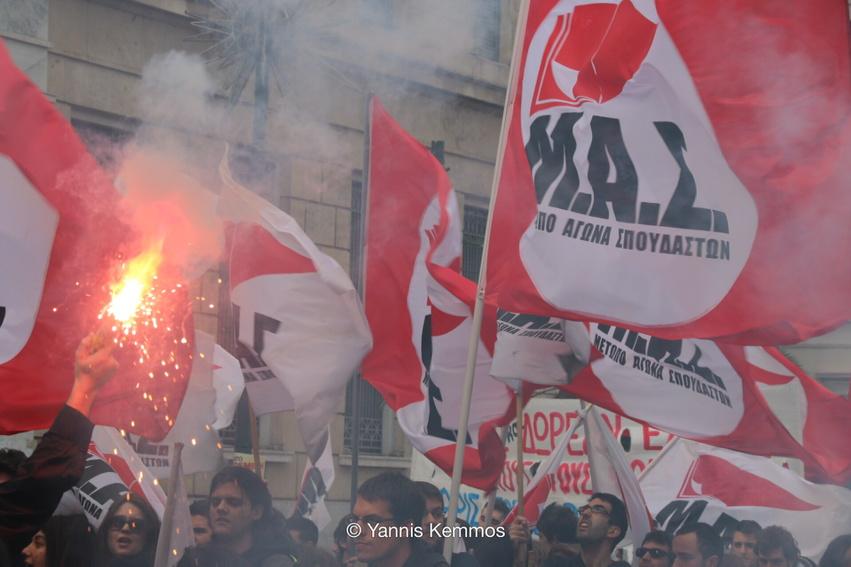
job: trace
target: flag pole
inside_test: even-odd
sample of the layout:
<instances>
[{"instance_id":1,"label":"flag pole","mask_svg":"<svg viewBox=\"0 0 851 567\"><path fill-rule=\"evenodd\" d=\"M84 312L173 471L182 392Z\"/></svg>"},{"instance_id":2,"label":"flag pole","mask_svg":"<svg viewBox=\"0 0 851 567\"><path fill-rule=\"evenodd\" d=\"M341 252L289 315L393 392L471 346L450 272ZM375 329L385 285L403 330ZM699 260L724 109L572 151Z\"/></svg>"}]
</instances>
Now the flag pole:
<instances>
[{"instance_id":1,"label":"flag pole","mask_svg":"<svg viewBox=\"0 0 851 567\"><path fill-rule=\"evenodd\" d=\"M457 512L467 433L477 352L484 305L487 263L493 220L492 211L497 195L501 174L505 145L513 111L520 57L523 47L526 18L528 14L529 0L521 0L514 37L514 44L506 92L506 96L489 203L489 212L487 220L472 323L468 345L468 351L454 458L447 521L451 535L445 539L443 552L447 562L451 562L451 557L455 542L454 528L457 520Z\"/></svg>"},{"instance_id":2,"label":"flag pole","mask_svg":"<svg viewBox=\"0 0 851 567\"><path fill-rule=\"evenodd\" d=\"M359 223L358 232L359 242L353 242L352 246L358 246L361 251L361 260L356 277L355 284L363 302L365 302L366 239L369 188L369 170L371 135L371 112L373 93L368 91L366 95L365 108L364 141L361 191L358 205L359 209ZM352 378L352 396L351 445L350 504L352 509L354 508L358 486L359 448L360 440L360 383L362 379L359 371Z\"/></svg>"},{"instance_id":3,"label":"flag pole","mask_svg":"<svg viewBox=\"0 0 851 567\"><path fill-rule=\"evenodd\" d=\"M168 493L165 506L162 522L159 533L159 539L165 537L170 539L173 528L173 523L177 498L177 488L183 444L177 441L173 446L172 462L169 477ZM170 545L157 545L154 567L167 567L170 549Z\"/></svg>"},{"instance_id":4,"label":"flag pole","mask_svg":"<svg viewBox=\"0 0 851 567\"><path fill-rule=\"evenodd\" d=\"M524 446L523 439L523 387L521 381L515 394L516 406L516 421L517 425L516 432L517 465L516 473L517 481L517 503L518 516L525 516L525 511L524 500L525 492L524 488L525 478ZM528 544L517 546L517 562L521 565L526 565L528 556Z\"/></svg>"}]
</instances>

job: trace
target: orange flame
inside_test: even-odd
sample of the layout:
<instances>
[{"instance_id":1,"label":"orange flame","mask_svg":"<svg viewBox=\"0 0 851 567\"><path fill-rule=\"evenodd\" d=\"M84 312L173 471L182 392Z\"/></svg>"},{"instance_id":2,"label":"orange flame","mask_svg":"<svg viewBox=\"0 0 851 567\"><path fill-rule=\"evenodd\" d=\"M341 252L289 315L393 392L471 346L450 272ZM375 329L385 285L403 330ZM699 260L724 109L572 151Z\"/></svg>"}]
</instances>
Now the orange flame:
<instances>
[{"instance_id":1,"label":"orange flame","mask_svg":"<svg viewBox=\"0 0 851 567\"><path fill-rule=\"evenodd\" d=\"M160 241L130 261L121 280L111 287L112 298L106 310L115 320L126 325L131 324L136 316L148 290L156 276L157 271L162 261L162 241Z\"/></svg>"}]
</instances>

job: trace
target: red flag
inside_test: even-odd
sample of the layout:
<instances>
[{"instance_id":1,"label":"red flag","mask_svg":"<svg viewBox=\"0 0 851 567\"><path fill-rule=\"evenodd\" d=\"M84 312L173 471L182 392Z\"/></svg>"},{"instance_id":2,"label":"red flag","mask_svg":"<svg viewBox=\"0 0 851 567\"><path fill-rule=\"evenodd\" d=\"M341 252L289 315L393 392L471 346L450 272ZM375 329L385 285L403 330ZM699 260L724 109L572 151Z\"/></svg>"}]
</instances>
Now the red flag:
<instances>
[{"instance_id":1,"label":"red flag","mask_svg":"<svg viewBox=\"0 0 851 567\"><path fill-rule=\"evenodd\" d=\"M455 448L475 285L456 272L460 264L460 230L454 193L444 169L428 151L398 125L375 98L371 104L371 146L370 151L365 298L365 308L376 346L363 361L362 373L397 414L400 424L413 446L451 475ZM505 457L503 447L494 427L511 406L512 396L505 386L488 377L495 326L492 322L490 336L483 331L477 364L462 483L487 490L492 488L499 477Z\"/></svg>"},{"instance_id":2,"label":"red flag","mask_svg":"<svg viewBox=\"0 0 851 567\"><path fill-rule=\"evenodd\" d=\"M800 428L795 428L790 432L802 445L808 457L807 478L819 482L833 482L844 485L851 482L851 444L848 440L848 433L851 429L851 401L831 391L805 373L775 348L747 347L746 354L753 376L775 413L782 412L797 413L800 418ZM782 415L787 423L794 420Z\"/></svg>"},{"instance_id":3,"label":"red flag","mask_svg":"<svg viewBox=\"0 0 851 567\"><path fill-rule=\"evenodd\" d=\"M518 38L523 43L500 178L489 261L488 292L502 308L517 312L615 323L663 338L712 337L749 345L801 341L851 318L851 263L830 253L851 245L851 200L847 196L844 152L851 140L847 5L839 0L818 0L783 4L754 1L619 0L615 2L542 0L531 2L525 28ZM801 273L819 273L819 278L802 278Z\"/></svg>"},{"instance_id":4,"label":"red flag","mask_svg":"<svg viewBox=\"0 0 851 567\"><path fill-rule=\"evenodd\" d=\"M4 47L0 44L0 180L5 188L0 195L0 262L5 276L0 291L0 385L5 393L0 399L0 434L48 427L72 387L74 352L79 340L98 325L97 316L108 301L110 278L124 259L138 253L139 240L119 218L118 194L66 120L13 63ZM135 348L116 349L121 371L100 391L90 415L95 423L115 426L159 441L166 435L177 413L191 369L192 322L187 290L185 285L169 293L177 307L159 320L161 327L146 345L158 368L136 363L140 355Z\"/></svg>"}]
</instances>

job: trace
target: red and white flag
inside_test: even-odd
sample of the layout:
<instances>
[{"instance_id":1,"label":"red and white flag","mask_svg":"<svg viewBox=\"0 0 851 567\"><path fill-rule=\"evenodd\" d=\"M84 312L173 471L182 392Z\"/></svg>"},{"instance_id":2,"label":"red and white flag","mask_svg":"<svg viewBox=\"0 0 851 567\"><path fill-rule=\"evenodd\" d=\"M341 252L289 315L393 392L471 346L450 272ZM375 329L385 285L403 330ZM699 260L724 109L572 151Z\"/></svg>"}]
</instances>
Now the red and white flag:
<instances>
[{"instance_id":1,"label":"red and white flag","mask_svg":"<svg viewBox=\"0 0 851 567\"><path fill-rule=\"evenodd\" d=\"M593 491L609 493L618 497L624 502L627 512L629 528L628 534L635 548L639 548L645 536L651 529L652 520L637 479L624 453L623 449L603 420L597 408L592 406L585 415L583 420L587 445L587 450Z\"/></svg>"},{"instance_id":2,"label":"red and white flag","mask_svg":"<svg viewBox=\"0 0 851 567\"><path fill-rule=\"evenodd\" d=\"M333 259L319 250L293 218L240 185L231 177L226 154L219 168L224 186L219 205L223 217L232 222L229 237L230 290L242 353L239 357L245 376L258 372L279 382L292 400L301 436L310 461L323 475L325 490L330 489L334 471L317 465L330 444L329 425L342 403L348 381L372 345L371 334L356 291L347 274Z\"/></svg>"},{"instance_id":3,"label":"red and white flag","mask_svg":"<svg viewBox=\"0 0 851 567\"><path fill-rule=\"evenodd\" d=\"M0 264L4 276L0 291L0 390L0 434L47 428L67 398L72 386L74 353L81 338L100 325L97 316L108 303L111 272L130 254L135 254L135 235L121 219L118 193L77 136L70 124L14 64L4 46L0 43L0 186ZM111 425L161 440L169 430L182 399L191 368L192 336L185 331L192 328L191 307L185 286L173 294L179 307L166 318L148 346L150 352L165 350L169 365L167 378L161 374L157 357L156 379L150 379L148 365L136 364L140 354L129 347L115 350L122 370L100 390L90 416L95 423Z\"/></svg>"},{"instance_id":4,"label":"red and white flag","mask_svg":"<svg viewBox=\"0 0 851 567\"><path fill-rule=\"evenodd\" d=\"M558 385L567 392L608 410L674 434L706 443L760 455L794 457L816 467L820 465L789 432L769 406L752 375L753 368L747 359L745 347L695 339L668 340L608 325L563 321L559 327L548 317L520 317L503 313L491 375L549 385ZM561 366L561 379L556 371Z\"/></svg>"},{"instance_id":5,"label":"red and white flag","mask_svg":"<svg viewBox=\"0 0 851 567\"><path fill-rule=\"evenodd\" d=\"M148 469L159 479L166 479L173 464L175 442L184 444L181 466L185 474L216 471L222 464L221 447L216 425L223 423L225 428L230 422L230 418L225 421L228 415L232 418L244 385L238 362L228 355L229 359L220 353L225 353L209 334L196 330L194 363L186 394L176 418L174 427L162 441L156 442L134 434L128 434L127 439ZM216 368L217 360L231 368Z\"/></svg>"},{"instance_id":6,"label":"red and white flag","mask_svg":"<svg viewBox=\"0 0 851 567\"><path fill-rule=\"evenodd\" d=\"M94 428L83 475L75 487L65 493L55 513L64 515L84 513L92 526L98 528L112 505L130 491L143 498L150 504L161 519L165 510L166 497L155 476L145 465L139 456L117 430L111 427L98 426Z\"/></svg>"},{"instance_id":7,"label":"red and white flag","mask_svg":"<svg viewBox=\"0 0 851 567\"><path fill-rule=\"evenodd\" d=\"M489 261L488 293L508 311L608 322L667 338L720 338L748 345L796 342L851 319L851 263L831 253L851 246L851 200L846 196L851 100L847 4L839 0L817 0L783 4L749 1L719 3L714 0L538 0L530 2L524 29L518 33L519 57L501 167ZM801 278L801 273L818 273L819 278Z\"/></svg>"},{"instance_id":8,"label":"red and white flag","mask_svg":"<svg viewBox=\"0 0 851 567\"><path fill-rule=\"evenodd\" d=\"M547 500L557 481L556 474L560 466L565 459L568 445L578 427L586 418L587 412L583 412L571 425L563 435L558 443L544 461L540 462L525 490L523 501L523 514L530 526L536 525L542 511L548 505ZM503 521L503 526L510 526L519 512L519 506L515 505Z\"/></svg>"},{"instance_id":9,"label":"red and white flag","mask_svg":"<svg viewBox=\"0 0 851 567\"><path fill-rule=\"evenodd\" d=\"M397 415L401 427L415 448L451 475L453 464L469 336L472 326L472 307L476 285L459 274L461 242L456 198L445 170L426 148L401 128L374 97L371 103L371 118L365 289L365 308L376 345L361 365L364 378L374 386ZM488 376L495 333L495 323L483 325L478 353L462 483L487 490L493 488L499 476L505 456L495 425L504 419L513 399L508 388Z\"/></svg>"},{"instance_id":10,"label":"red and white flag","mask_svg":"<svg viewBox=\"0 0 851 567\"><path fill-rule=\"evenodd\" d=\"M812 462L806 462L808 479L819 482L832 482L846 486L851 480L851 444L848 440L848 433L851 429L851 401L831 391L805 373L775 348L746 347L745 352L753 377L771 409L783 422L792 435L803 447Z\"/></svg>"},{"instance_id":11,"label":"red and white flag","mask_svg":"<svg viewBox=\"0 0 851 567\"><path fill-rule=\"evenodd\" d=\"M804 556L817 561L833 537L846 533L851 522L851 490L836 486L813 484L801 478L792 471L767 458L749 455L678 439L668 446L640 478L640 484L649 508L660 527L669 533L675 533L681 526L698 521L713 525L722 538L730 538L739 520L753 520L763 525L780 525L793 532Z\"/></svg>"}]
</instances>

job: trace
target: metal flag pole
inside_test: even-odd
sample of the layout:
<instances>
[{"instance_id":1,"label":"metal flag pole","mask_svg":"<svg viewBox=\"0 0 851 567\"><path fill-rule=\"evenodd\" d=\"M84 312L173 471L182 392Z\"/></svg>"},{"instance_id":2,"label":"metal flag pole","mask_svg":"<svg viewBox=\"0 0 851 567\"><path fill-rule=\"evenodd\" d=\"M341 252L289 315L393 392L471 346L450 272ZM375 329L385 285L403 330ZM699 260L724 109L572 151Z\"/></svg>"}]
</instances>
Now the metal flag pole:
<instances>
[{"instance_id":1,"label":"metal flag pole","mask_svg":"<svg viewBox=\"0 0 851 567\"><path fill-rule=\"evenodd\" d=\"M362 302L365 302L366 238L369 188L369 170L371 135L371 113L373 93L367 91L365 105L364 143L361 191L358 205L359 209L359 227L358 232L359 242L352 242L353 246L359 246L361 251L361 260L356 277L355 283L360 294ZM351 508L354 508L358 486L359 446L360 442L360 399L361 375L359 371L352 378L352 386L351 463L350 479L351 479L350 501Z\"/></svg>"},{"instance_id":2,"label":"metal flag pole","mask_svg":"<svg viewBox=\"0 0 851 567\"><path fill-rule=\"evenodd\" d=\"M456 443L456 448L454 457L447 523L451 535L444 540L444 557L450 563L455 541L454 528L456 524L458 503L468 425L478 343L481 327L485 295L487 263L493 220L492 211L498 190L507 135L513 111L520 57L523 48L525 27L530 0L521 0L515 32L513 53L506 91L506 96L495 165L478 282L476 300L473 312L472 327L468 344L468 352Z\"/></svg>"}]
</instances>

